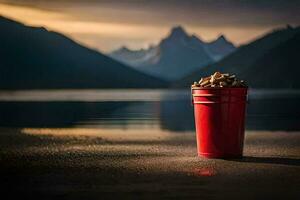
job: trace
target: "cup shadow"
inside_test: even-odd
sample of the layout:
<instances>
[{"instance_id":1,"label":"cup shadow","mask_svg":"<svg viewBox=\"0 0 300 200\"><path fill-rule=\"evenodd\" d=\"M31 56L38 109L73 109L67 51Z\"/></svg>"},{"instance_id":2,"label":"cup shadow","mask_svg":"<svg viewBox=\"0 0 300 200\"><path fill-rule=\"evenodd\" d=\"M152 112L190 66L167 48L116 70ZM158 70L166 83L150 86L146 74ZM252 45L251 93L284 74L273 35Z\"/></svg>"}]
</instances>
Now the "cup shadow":
<instances>
[{"instance_id":1,"label":"cup shadow","mask_svg":"<svg viewBox=\"0 0 300 200\"><path fill-rule=\"evenodd\" d=\"M290 165L295 166L300 166L300 159L294 158L276 157L259 157L249 156L245 156L239 159L229 159L229 160L238 162L255 163L272 164Z\"/></svg>"}]
</instances>

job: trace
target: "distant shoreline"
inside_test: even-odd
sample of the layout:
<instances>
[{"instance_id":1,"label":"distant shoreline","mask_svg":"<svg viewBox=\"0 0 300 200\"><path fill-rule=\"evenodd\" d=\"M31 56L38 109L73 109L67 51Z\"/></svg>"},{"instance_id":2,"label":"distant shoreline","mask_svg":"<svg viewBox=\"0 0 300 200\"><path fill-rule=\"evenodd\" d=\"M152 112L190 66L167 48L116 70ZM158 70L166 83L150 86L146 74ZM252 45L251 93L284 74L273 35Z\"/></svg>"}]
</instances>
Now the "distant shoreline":
<instances>
[{"instance_id":1,"label":"distant shoreline","mask_svg":"<svg viewBox=\"0 0 300 200\"><path fill-rule=\"evenodd\" d=\"M52 89L40 90L0 90L0 100L5 102L10 101L80 101L87 102L116 101L149 101L172 100L182 100L190 98L190 89ZM300 97L300 89L249 89L249 97L253 99L268 98L289 98Z\"/></svg>"}]
</instances>

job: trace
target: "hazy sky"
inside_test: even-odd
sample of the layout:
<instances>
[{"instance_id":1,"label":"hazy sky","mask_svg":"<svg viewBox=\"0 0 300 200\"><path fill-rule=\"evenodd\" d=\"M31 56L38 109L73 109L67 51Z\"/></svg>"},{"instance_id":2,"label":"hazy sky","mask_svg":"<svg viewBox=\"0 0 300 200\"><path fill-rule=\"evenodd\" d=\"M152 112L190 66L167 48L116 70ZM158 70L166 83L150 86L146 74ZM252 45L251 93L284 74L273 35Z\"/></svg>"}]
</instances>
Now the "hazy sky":
<instances>
[{"instance_id":1,"label":"hazy sky","mask_svg":"<svg viewBox=\"0 0 300 200\"><path fill-rule=\"evenodd\" d=\"M230 40L239 45L245 43L274 28L287 25L285 24L300 25L300 1L286 0L248 0L173 0L112 0L108 1L100 0L53 0L49 1L35 0L0 0L0 15L15 19L29 25L40 26L44 26L48 29L57 31L67 35L79 42L102 51L107 52L124 45L134 49L143 48L156 43L162 38L166 36L172 26L181 25L191 34L195 34L204 40L210 41L223 34Z\"/></svg>"}]
</instances>

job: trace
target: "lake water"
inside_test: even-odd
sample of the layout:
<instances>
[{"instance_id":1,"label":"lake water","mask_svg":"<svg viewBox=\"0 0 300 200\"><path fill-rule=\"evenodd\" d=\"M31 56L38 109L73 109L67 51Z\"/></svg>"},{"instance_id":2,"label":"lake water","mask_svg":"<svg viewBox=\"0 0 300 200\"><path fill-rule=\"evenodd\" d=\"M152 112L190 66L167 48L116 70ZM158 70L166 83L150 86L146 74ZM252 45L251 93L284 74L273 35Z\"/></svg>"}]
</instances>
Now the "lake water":
<instances>
[{"instance_id":1,"label":"lake water","mask_svg":"<svg viewBox=\"0 0 300 200\"><path fill-rule=\"evenodd\" d=\"M190 101L190 91L188 90L45 90L23 91L0 91L0 126L5 127L77 127L110 129L139 130L148 129L166 130L177 133L194 130L193 108ZM300 130L300 90L250 90L247 112L247 119L246 128L252 130Z\"/></svg>"}]
</instances>

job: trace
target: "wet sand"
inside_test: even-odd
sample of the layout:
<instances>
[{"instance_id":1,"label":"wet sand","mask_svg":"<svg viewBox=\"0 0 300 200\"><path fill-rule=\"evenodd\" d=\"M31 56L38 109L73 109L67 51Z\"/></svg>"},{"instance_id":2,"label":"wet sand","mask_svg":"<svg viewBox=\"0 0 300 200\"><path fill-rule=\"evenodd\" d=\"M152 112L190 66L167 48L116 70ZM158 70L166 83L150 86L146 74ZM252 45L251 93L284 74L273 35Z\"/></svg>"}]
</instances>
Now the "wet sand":
<instances>
[{"instance_id":1,"label":"wet sand","mask_svg":"<svg viewBox=\"0 0 300 200\"><path fill-rule=\"evenodd\" d=\"M300 132L279 132L255 131L247 132L243 159L230 160L197 158L196 152L195 133L170 133L166 131L159 132L149 129L146 134L139 131L123 130L108 131L97 129L26 129L0 128L0 167L2 195L7 194L11 197L16 196L50 199L194 199L300 199Z\"/></svg>"}]
</instances>

